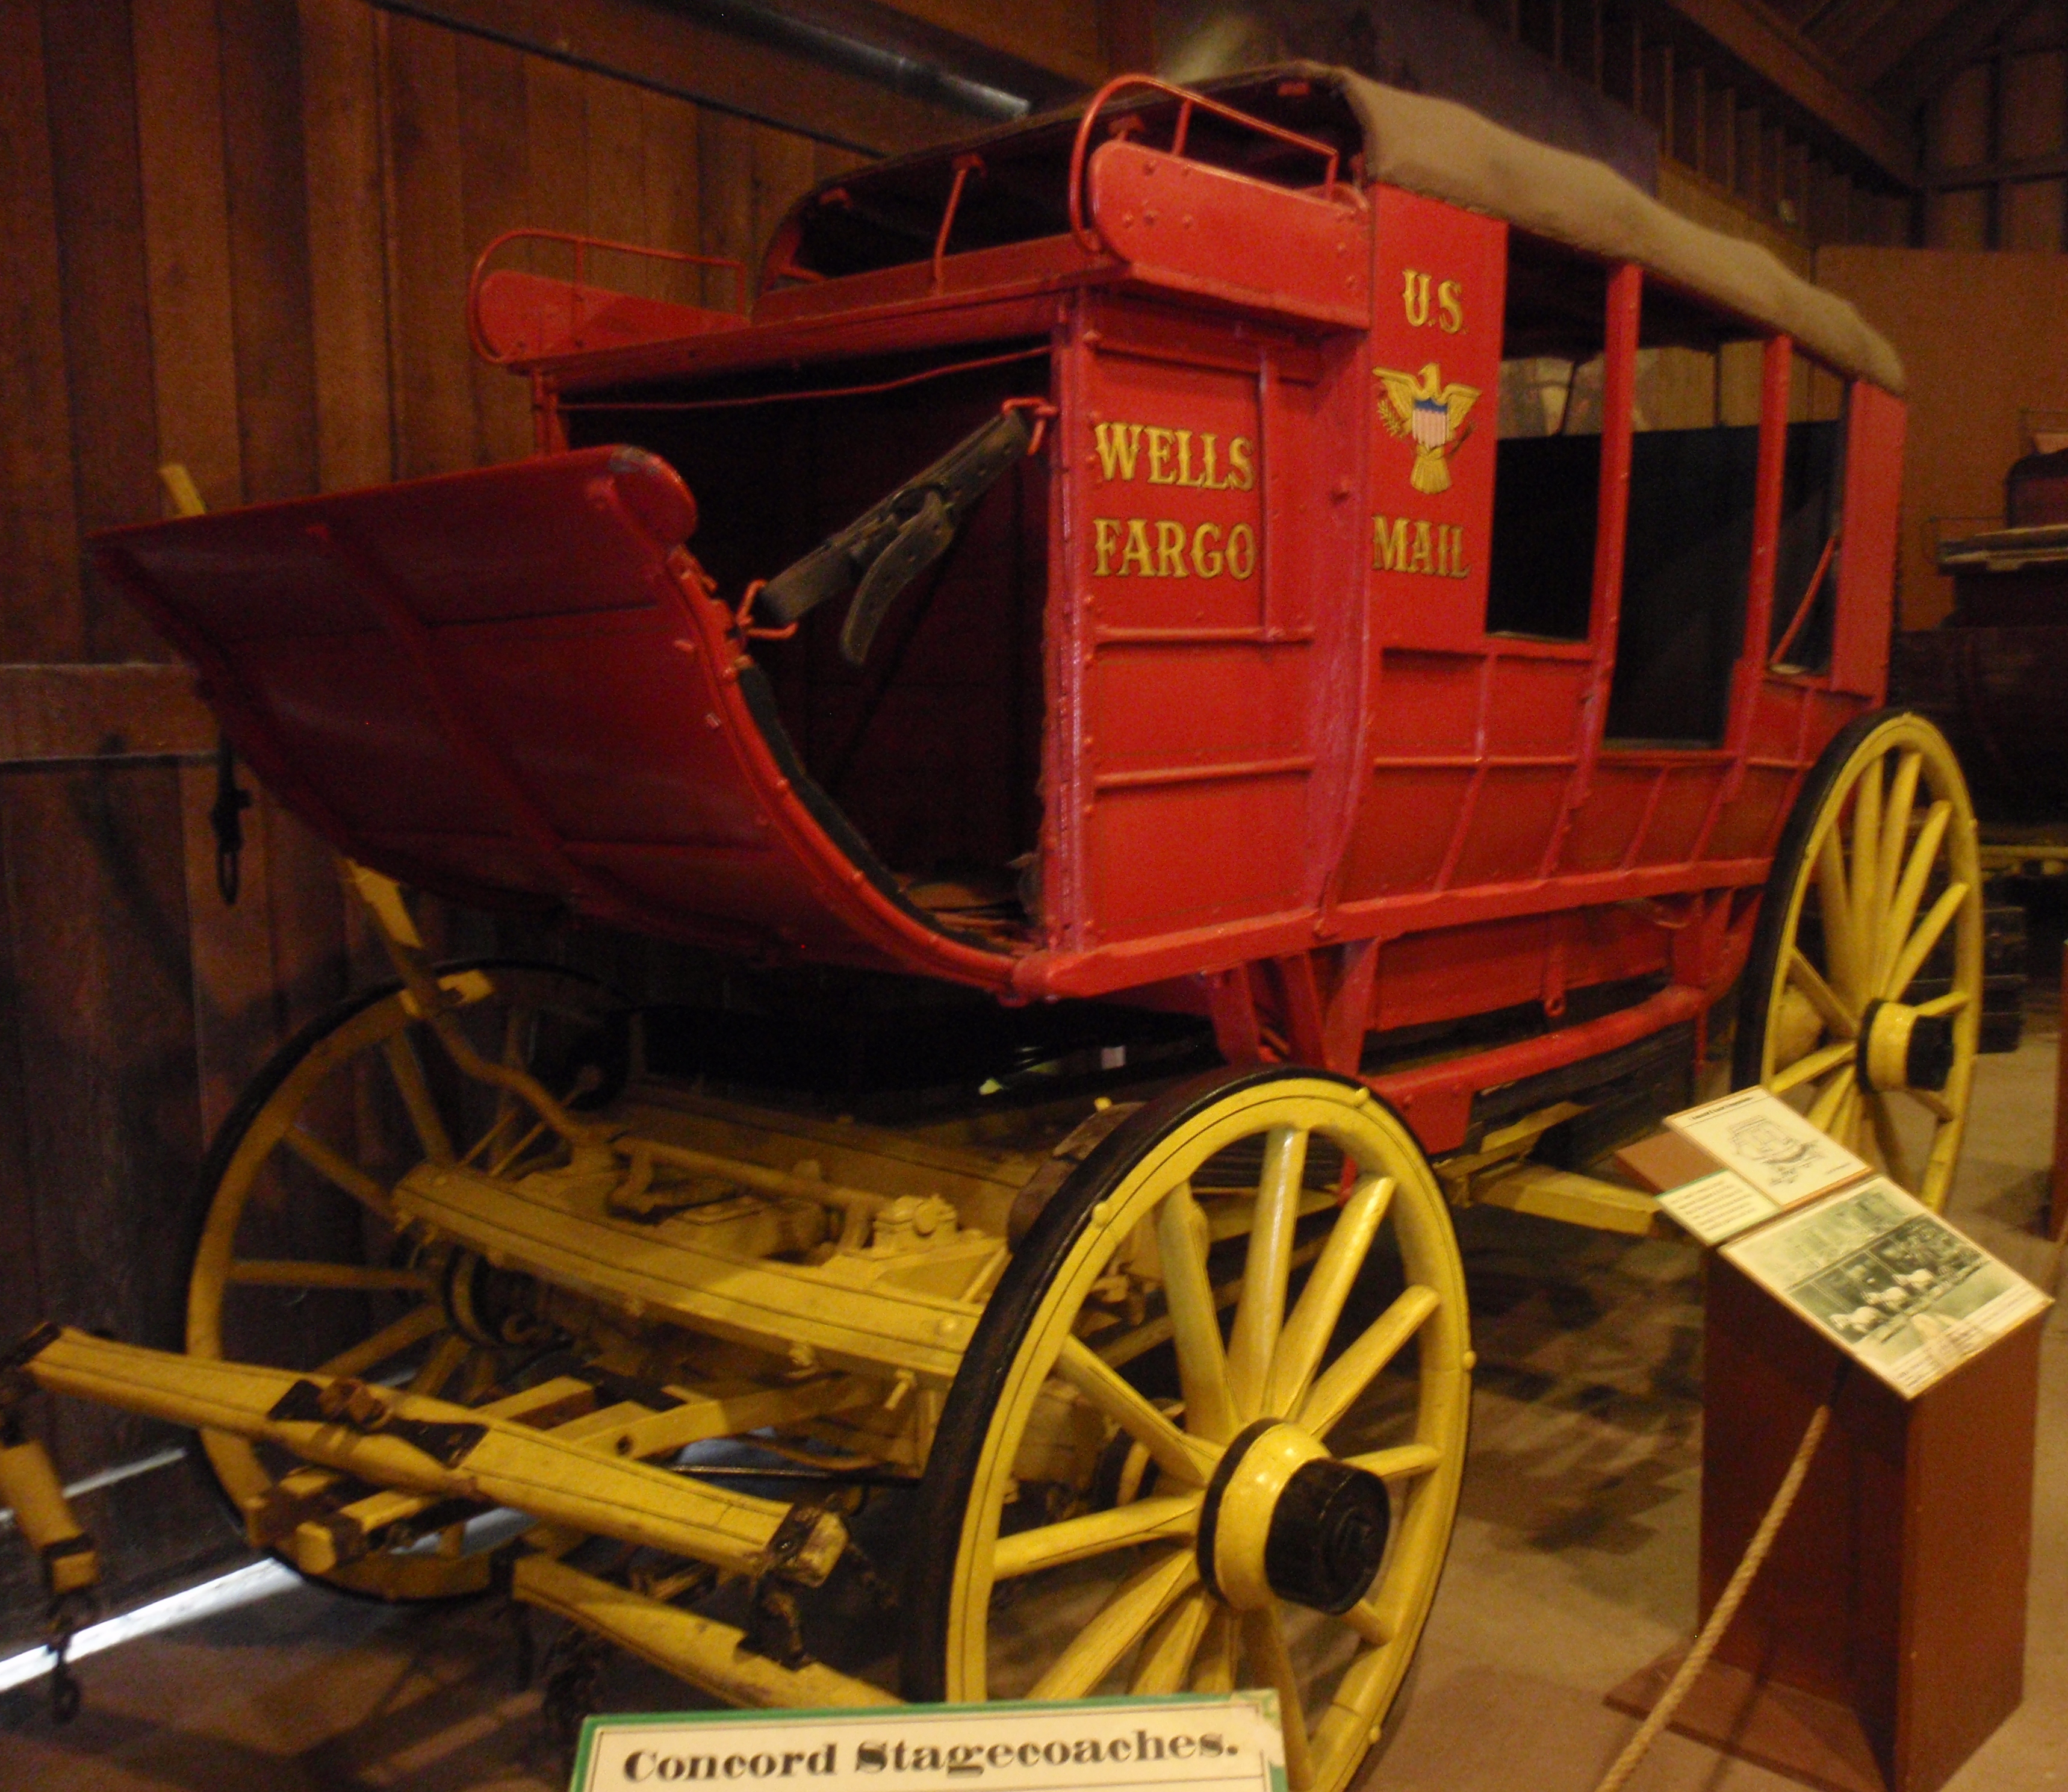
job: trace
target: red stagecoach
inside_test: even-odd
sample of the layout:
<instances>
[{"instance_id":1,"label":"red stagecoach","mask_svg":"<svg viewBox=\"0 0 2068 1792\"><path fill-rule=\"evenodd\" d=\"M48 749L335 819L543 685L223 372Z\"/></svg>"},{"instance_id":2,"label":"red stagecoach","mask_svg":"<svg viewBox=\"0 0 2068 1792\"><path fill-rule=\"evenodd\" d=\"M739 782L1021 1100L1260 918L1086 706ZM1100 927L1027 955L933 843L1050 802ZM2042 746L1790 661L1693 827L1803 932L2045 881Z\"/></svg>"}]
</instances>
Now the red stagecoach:
<instances>
[{"instance_id":1,"label":"red stagecoach","mask_svg":"<svg viewBox=\"0 0 2068 1792\"><path fill-rule=\"evenodd\" d=\"M748 962L899 972L990 994L1032 1028L1067 1011L1089 1073L1037 1100L1003 1072L960 1117L865 1124L766 1093L705 1036L696 1083L633 1063L576 1104L551 1094L537 1030L592 999L540 970L424 970L402 913L367 874L408 983L311 1031L264 1075L214 1152L185 1359L63 1335L31 1354L38 1380L197 1422L254 1537L327 1578L401 1597L481 1583L454 1500L531 1513L514 1586L731 1698L821 1704L872 1696L869 1676L809 1658L793 1594L860 1551L828 1488L914 1480L901 1682L909 1697L1278 1684L1296 1784L1344 1785L1393 1704L1432 1594L1456 1499L1469 1356L1448 1204L1482 1200L1643 1232L1648 1199L1579 1173L1574 1126L1687 1081L1719 999L1739 985L1734 1071L1782 1090L1936 1202L1952 1172L1976 1044L1981 932L1972 817L1956 767L1928 724L1883 710L1903 416L1897 357L1844 303L1579 158L1526 142L1455 106L1301 64L1191 92L1131 78L1077 110L849 174L803 198L776 234L745 316L597 284L622 246L576 242L574 279L535 271L554 245L524 232L483 256L468 316L478 349L530 380L539 451L512 465L115 532L100 560L195 666L232 742L271 789L359 867L470 903L547 905ZM395 1427L457 1427L515 1452L527 1399L572 1460L527 1485L440 1482ZM400 1155L350 1161L321 1085L356 1053L384 1061L406 1120ZM737 1548L569 1503L592 1459L647 1474L636 1499L727 1500ZM1210 1040L1221 1069L1130 1095L1144 1039ZM352 1313L291 1343L242 1311L319 1286ZM584 1536L672 1553L674 1579L572 1566ZM469 1150L435 1102L469 1081L495 1085ZM654 1468L731 1440L747 1468ZM1041 1574L1056 1599L1007 1603L1000 1589Z\"/></svg>"}]
</instances>

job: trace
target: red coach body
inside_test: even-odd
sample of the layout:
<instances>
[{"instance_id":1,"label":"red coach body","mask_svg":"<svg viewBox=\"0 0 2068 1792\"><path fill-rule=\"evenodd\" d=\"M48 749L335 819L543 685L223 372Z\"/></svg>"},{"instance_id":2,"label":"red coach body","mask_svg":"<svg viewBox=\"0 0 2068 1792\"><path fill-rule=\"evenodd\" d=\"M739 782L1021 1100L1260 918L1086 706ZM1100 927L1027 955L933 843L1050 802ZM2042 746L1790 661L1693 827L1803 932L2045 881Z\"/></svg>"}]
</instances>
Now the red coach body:
<instances>
[{"instance_id":1,"label":"red coach body","mask_svg":"<svg viewBox=\"0 0 2068 1792\"><path fill-rule=\"evenodd\" d=\"M751 320L601 287L580 267L573 282L509 270L477 276L476 343L533 381L539 454L505 466L117 532L101 560L196 666L238 749L338 849L411 882L470 900L551 899L614 924L730 951L923 973L1022 1000L1092 995L1207 1014L1231 1062L1284 1058L1364 1075L1439 1153L1465 1139L1476 1096L1696 1021L1743 967L1760 895L1798 784L1831 737L1883 696L1903 415L1895 356L1846 309L1756 250L1681 222L1602 169L1504 133L1457 108L1302 67L1244 77L1205 97L1120 82L1085 111L853 174L801 201L771 244ZM839 653L840 603L770 628L755 591L990 420L1018 410L1040 439L970 502L949 544L913 576L858 668ZM1543 1021L1506 1045L1415 1066L1375 1048L1440 1022L1535 1004Z\"/></svg>"}]
</instances>

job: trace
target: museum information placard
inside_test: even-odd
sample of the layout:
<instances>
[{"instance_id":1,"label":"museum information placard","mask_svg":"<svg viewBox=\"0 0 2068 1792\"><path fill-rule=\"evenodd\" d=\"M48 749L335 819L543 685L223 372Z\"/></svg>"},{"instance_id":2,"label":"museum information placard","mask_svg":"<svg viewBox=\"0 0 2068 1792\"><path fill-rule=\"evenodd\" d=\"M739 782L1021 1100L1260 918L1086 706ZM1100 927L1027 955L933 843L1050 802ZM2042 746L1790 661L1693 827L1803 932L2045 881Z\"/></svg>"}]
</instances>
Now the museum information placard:
<instances>
[{"instance_id":1,"label":"museum information placard","mask_svg":"<svg viewBox=\"0 0 2068 1792\"><path fill-rule=\"evenodd\" d=\"M1664 1125L1770 1200L1775 1211L1789 1208L1866 1174L1871 1167L1776 1096L1757 1086L1667 1117Z\"/></svg>"},{"instance_id":2,"label":"museum information placard","mask_svg":"<svg viewBox=\"0 0 2068 1792\"><path fill-rule=\"evenodd\" d=\"M770 1713L724 1712L590 1717L582 1735L571 1792L627 1792L627 1789L723 1784L754 1792L926 1792L981 1786L1007 1792L1125 1792L1130 1788L1212 1787L1285 1792L1283 1741L1274 1692L959 1705L877 1706L845 1710Z\"/></svg>"},{"instance_id":3,"label":"museum information placard","mask_svg":"<svg viewBox=\"0 0 2068 1792\"><path fill-rule=\"evenodd\" d=\"M1722 1255L1907 1399L1915 1396L2050 1303L2042 1292L1888 1180L1876 1175L1726 1244Z\"/></svg>"}]
</instances>

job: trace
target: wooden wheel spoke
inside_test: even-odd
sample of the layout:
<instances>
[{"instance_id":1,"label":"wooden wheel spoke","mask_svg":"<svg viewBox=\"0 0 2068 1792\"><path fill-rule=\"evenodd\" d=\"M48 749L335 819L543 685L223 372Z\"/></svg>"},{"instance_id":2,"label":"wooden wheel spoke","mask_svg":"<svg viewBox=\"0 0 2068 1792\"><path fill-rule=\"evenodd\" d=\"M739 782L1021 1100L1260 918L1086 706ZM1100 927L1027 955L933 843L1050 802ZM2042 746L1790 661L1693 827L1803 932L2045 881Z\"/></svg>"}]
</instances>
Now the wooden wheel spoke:
<instances>
[{"instance_id":1,"label":"wooden wheel spoke","mask_svg":"<svg viewBox=\"0 0 2068 1792\"><path fill-rule=\"evenodd\" d=\"M1916 975L1969 896L1970 886L1964 881L1950 882L1916 931L1909 938L1881 991L1888 999L1899 999Z\"/></svg>"},{"instance_id":2,"label":"wooden wheel spoke","mask_svg":"<svg viewBox=\"0 0 2068 1792\"><path fill-rule=\"evenodd\" d=\"M327 1181L360 1203L389 1225L395 1222L391 1191L354 1162L296 1123L286 1127L280 1142L294 1156Z\"/></svg>"},{"instance_id":3,"label":"wooden wheel spoke","mask_svg":"<svg viewBox=\"0 0 2068 1792\"><path fill-rule=\"evenodd\" d=\"M1174 1550L1140 1569L1079 1632L1026 1696L1031 1699L1069 1699L1088 1696L1177 1599L1193 1588L1199 1578L1196 1557L1191 1549Z\"/></svg>"},{"instance_id":4,"label":"wooden wheel spoke","mask_svg":"<svg viewBox=\"0 0 2068 1792\"><path fill-rule=\"evenodd\" d=\"M1142 1647L1129 1689L1135 1696L1168 1694L1185 1689L1186 1679L1214 1612L1214 1603L1203 1590L1196 1588L1180 1599L1158 1623Z\"/></svg>"},{"instance_id":5,"label":"wooden wheel spoke","mask_svg":"<svg viewBox=\"0 0 2068 1792\"><path fill-rule=\"evenodd\" d=\"M1950 1122L1956 1118L1956 1111L1951 1104L1938 1092L1906 1087L1901 1092L1924 1108L1941 1122Z\"/></svg>"},{"instance_id":6,"label":"wooden wheel spoke","mask_svg":"<svg viewBox=\"0 0 2068 1792\"><path fill-rule=\"evenodd\" d=\"M1191 1689L1202 1693L1227 1693L1235 1689L1238 1672L1239 1638L1235 1613L1215 1603L1211 1612L1206 1630L1195 1658Z\"/></svg>"},{"instance_id":7,"label":"wooden wheel spoke","mask_svg":"<svg viewBox=\"0 0 2068 1792\"><path fill-rule=\"evenodd\" d=\"M1861 950L1862 964L1871 962L1877 922L1883 907L1879 881L1879 867L1883 844L1883 760L1878 759L1863 769L1855 784L1850 882L1855 938Z\"/></svg>"},{"instance_id":8,"label":"wooden wheel spoke","mask_svg":"<svg viewBox=\"0 0 2068 1792\"><path fill-rule=\"evenodd\" d=\"M1816 856L1815 873L1826 948L1833 979L1850 1006L1864 1006L1866 979L1858 960L1854 911L1836 826L1826 831Z\"/></svg>"},{"instance_id":9,"label":"wooden wheel spoke","mask_svg":"<svg viewBox=\"0 0 2068 1792\"><path fill-rule=\"evenodd\" d=\"M474 1354L474 1347L468 1340L456 1334L448 1334L438 1341L409 1383L408 1391L427 1397L438 1397L454 1375L459 1372Z\"/></svg>"},{"instance_id":10,"label":"wooden wheel spoke","mask_svg":"<svg viewBox=\"0 0 2068 1792\"><path fill-rule=\"evenodd\" d=\"M1341 1619L1364 1642L1375 1647L1382 1647L1394 1640L1399 1632L1403 1619L1399 1596L1384 1583L1377 1592L1346 1611Z\"/></svg>"},{"instance_id":11,"label":"wooden wheel spoke","mask_svg":"<svg viewBox=\"0 0 2068 1792\"><path fill-rule=\"evenodd\" d=\"M1842 1067L1819 1094L1807 1117L1811 1126L1836 1136L1834 1126L1843 1098L1852 1089L1857 1074L1854 1066Z\"/></svg>"},{"instance_id":12,"label":"wooden wheel spoke","mask_svg":"<svg viewBox=\"0 0 2068 1792\"><path fill-rule=\"evenodd\" d=\"M1411 1478L1430 1472L1442 1463L1442 1452L1435 1445L1417 1443L1364 1453L1344 1459L1349 1466L1363 1469L1383 1479Z\"/></svg>"},{"instance_id":13,"label":"wooden wheel spoke","mask_svg":"<svg viewBox=\"0 0 2068 1792\"><path fill-rule=\"evenodd\" d=\"M1923 760L1922 752L1912 747L1900 753L1883 818L1881 846L1876 880L1880 902L1884 906L1891 902L1898 886Z\"/></svg>"},{"instance_id":14,"label":"wooden wheel spoke","mask_svg":"<svg viewBox=\"0 0 2068 1792\"><path fill-rule=\"evenodd\" d=\"M1207 1260L1210 1236L1207 1221L1193 1197L1189 1184L1183 1184L1166 1198L1157 1213L1158 1246L1184 1404L1187 1429L1196 1436L1215 1443L1227 1443L1238 1429L1228 1387L1226 1358Z\"/></svg>"},{"instance_id":15,"label":"wooden wheel spoke","mask_svg":"<svg viewBox=\"0 0 2068 1792\"><path fill-rule=\"evenodd\" d=\"M1269 1366L1281 1330L1309 1141L1305 1128L1280 1126L1266 1134L1263 1166L1248 1242L1243 1287L1228 1348L1227 1382L1237 1417L1245 1422L1260 1415Z\"/></svg>"},{"instance_id":16,"label":"wooden wheel spoke","mask_svg":"<svg viewBox=\"0 0 2068 1792\"><path fill-rule=\"evenodd\" d=\"M1341 1318L1348 1296L1364 1265L1395 1189L1390 1176L1366 1177L1357 1184L1337 1218L1275 1351L1262 1407L1264 1415L1281 1416L1292 1411L1304 1396Z\"/></svg>"},{"instance_id":17,"label":"wooden wheel spoke","mask_svg":"<svg viewBox=\"0 0 2068 1792\"><path fill-rule=\"evenodd\" d=\"M1429 1287L1415 1284L1408 1287L1314 1382L1301 1405L1297 1422L1318 1437L1323 1438L1439 1306L1439 1295Z\"/></svg>"},{"instance_id":18,"label":"wooden wheel spoke","mask_svg":"<svg viewBox=\"0 0 2068 1792\"><path fill-rule=\"evenodd\" d=\"M382 1042L382 1051L421 1149L429 1161L445 1165L454 1162L454 1154L447 1130L433 1100L422 1067L407 1033L397 1032Z\"/></svg>"},{"instance_id":19,"label":"wooden wheel spoke","mask_svg":"<svg viewBox=\"0 0 2068 1792\"><path fill-rule=\"evenodd\" d=\"M299 1260L239 1259L230 1261L226 1275L229 1282L241 1285L367 1291L392 1290L429 1292L429 1280L421 1271L411 1269L386 1269Z\"/></svg>"},{"instance_id":20,"label":"wooden wheel spoke","mask_svg":"<svg viewBox=\"0 0 2068 1792\"><path fill-rule=\"evenodd\" d=\"M1864 1095L1856 1077L1849 1076L1840 1095L1834 1115L1826 1130L1831 1137L1850 1150L1861 1145L1860 1123Z\"/></svg>"},{"instance_id":21,"label":"wooden wheel spoke","mask_svg":"<svg viewBox=\"0 0 2068 1792\"><path fill-rule=\"evenodd\" d=\"M1066 1338L1056 1358L1055 1374L1143 1446L1164 1472L1187 1485L1203 1486L1208 1473L1197 1447L1143 1395L1080 1340Z\"/></svg>"},{"instance_id":22,"label":"wooden wheel spoke","mask_svg":"<svg viewBox=\"0 0 2068 1792\"><path fill-rule=\"evenodd\" d=\"M1109 1510L1095 1512L1000 1537L994 1548L993 1578L1003 1581L1148 1542L1195 1535L1203 1495L1195 1493L1140 1501Z\"/></svg>"},{"instance_id":23,"label":"wooden wheel spoke","mask_svg":"<svg viewBox=\"0 0 2068 1792\"><path fill-rule=\"evenodd\" d=\"M1908 1171L1907 1159L1888 1095L1879 1091L1866 1094L1866 1111L1885 1173L1901 1187L1910 1190L1915 1186Z\"/></svg>"},{"instance_id":24,"label":"wooden wheel spoke","mask_svg":"<svg viewBox=\"0 0 2068 1792\"><path fill-rule=\"evenodd\" d=\"M1296 1792L1313 1784L1313 1770L1304 1702L1287 1643L1281 1616L1276 1606L1244 1614L1241 1622L1243 1641L1253 1669L1277 1692L1284 1736L1288 1784Z\"/></svg>"},{"instance_id":25,"label":"wooden wheel spoke","mask_svg":"<svg viewBox=\"0 0 2068 1792\"><path fill-rule=\"evenodd\" d=\"M1920 1016L1947 1016L1959 1012L1968 1005L1969 997L1967 992L1956 989L1917 1005L1916 1011Z\"/></svg>"},{"instance_id":26,"label":"wooden wheel spoke","mask_svg":"<svg viewBox=\"0 0 2068 1792\"><path fill-rule=\"evenodd\" d=\"M1795 1062L1776 1072L1767 1081L1766 1086L1773 1093L1779 1095L1824 1075L1841 1065L1852 1061L1857 1055L1857 1045L1850 1039L1814 1050Z\"/></svg>"},{"instance_id":27,"label":"wooden wheel spoke","mask_svg":"<svg viewBox=\"0 0 2068 1792\"><path fill-rule=\"evenodd\" d=\"M357 1376L409 1349L445 1326L445 1315L437 1305L428 1304L415 1309L320 1366L315 1373L330 1376Z\"/></svg>"},{"instance_id":28,"label":"wooden wheel spoke","mask_svg":"<svg viewBox=\"0 0 2068 1792\"><path fill-rule=\"evenodd\" d=\"M1797 947L1789 951L1786 979L1809 1000L1828 1028L1842 1037L1850 1039L1857 1037L1858 1022L1856 1015L1846 1006L1814 965Z\"/></svg>"},{"instance_id":29,"label":"wooden wheel spoke","mask_svg":"<svg viewBox=\"0 0 2068 1792\"><path fill-rule=\"evenodd\" d=\"M1927 882L1952 819L1952 803L1942 799L1931 804L1899 882L1892 889L1876 962L1871 967L1875 988L1880 991L1897 956L1899 947L1911 927Z\"/></svg>"}]
</instances>

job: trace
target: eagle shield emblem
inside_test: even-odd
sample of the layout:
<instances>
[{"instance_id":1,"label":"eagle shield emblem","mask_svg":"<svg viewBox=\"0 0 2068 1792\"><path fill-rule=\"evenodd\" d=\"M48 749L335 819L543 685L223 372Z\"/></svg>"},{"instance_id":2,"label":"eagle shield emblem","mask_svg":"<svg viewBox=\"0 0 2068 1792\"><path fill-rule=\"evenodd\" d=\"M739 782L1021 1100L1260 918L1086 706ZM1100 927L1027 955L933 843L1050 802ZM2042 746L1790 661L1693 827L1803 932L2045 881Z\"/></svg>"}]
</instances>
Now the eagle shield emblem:
<instances>
[{"instance_id":1,"label":"eagle shield emblem","mask_svg":"<svg viewBox=\"0 0 2068 1792\"><path fill-rule=\"evenodd\" d=\"M1416 454L1409 480L1415 490L1428 495L1447 490L1451 483L1447 462L1471 434L1465 420L1480 395L1479 389L1456 382L1444 384L1437 363L1430 362L1415 375L1390 369L1374 368L1374 377L1380 383L1378 416L1392 436L1414 442Z\"/></svg>"}]
</instances>

